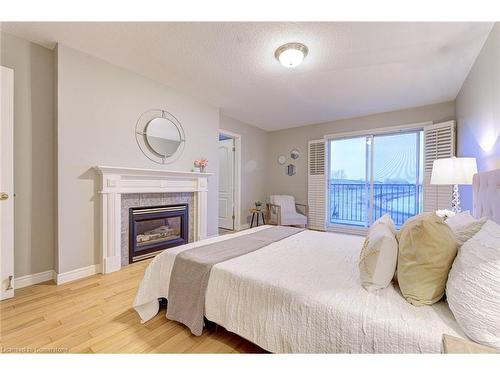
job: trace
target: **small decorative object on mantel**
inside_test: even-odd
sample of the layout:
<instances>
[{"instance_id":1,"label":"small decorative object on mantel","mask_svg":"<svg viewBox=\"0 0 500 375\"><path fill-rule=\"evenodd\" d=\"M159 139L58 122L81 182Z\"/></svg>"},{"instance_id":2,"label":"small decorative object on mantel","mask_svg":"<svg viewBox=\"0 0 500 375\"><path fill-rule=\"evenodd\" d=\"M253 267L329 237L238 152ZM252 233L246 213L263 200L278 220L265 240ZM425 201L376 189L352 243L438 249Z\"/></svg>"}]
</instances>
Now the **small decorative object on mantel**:
<instances>
[{"instance_id":1,"label":"small decorative object on mantel","mask_svg":"<svg viewBox=\"0 0 500 375\"><path fill-rule=\"evenodd\" d=\"M278 163L278 164L283 165L285 164L286 160L286 156L284 155L279 155L277 159Z\"/></svg>"},{"instance_id":2,"label":"small decorative object on mantel","mask_svg":"<svg viewBox=\"0 0 500 375\"><path fill-rule=\"evenodd\" d=\"M288 176L292 176L296 174L296 169L295 165L291 164L290 163L287 167L287 174Z\"/></svg>"},{"instance_id":3,"label":"small decorative object on mantel","mask_svg":"<svg viewBox=\"0 0 500 375\"><path fill-rule=\"evenodd\" d=\"M205 171L205 169L208 165L208 160L204 158L200 159L198 159L194 161L194 172L199 172L204 173Z\"/></svg>"},{"instance_id":4,"label":"small decorative object on mantel","mask_svg":"<svg viewBox=\"0 0 500 375\"><path fill-rule=\"evenodd\" d=\"M262 208L262 202L260 201L256 201L255 204L256 209L260 211Z\"/></svg>"}]
</instances>

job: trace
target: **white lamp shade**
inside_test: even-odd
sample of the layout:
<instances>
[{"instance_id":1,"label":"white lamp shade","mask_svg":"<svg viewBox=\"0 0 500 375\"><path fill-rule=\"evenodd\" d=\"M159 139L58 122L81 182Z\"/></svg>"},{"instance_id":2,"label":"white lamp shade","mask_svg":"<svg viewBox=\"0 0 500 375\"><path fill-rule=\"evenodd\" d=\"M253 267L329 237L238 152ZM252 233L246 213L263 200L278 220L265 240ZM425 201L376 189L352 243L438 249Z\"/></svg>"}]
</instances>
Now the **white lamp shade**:
<instances>
[{"instance_id":1,"label":"white lamp shade","mask_svg":"<svg viewBox=\"0 0 500 375\"><path fill-rule=\"evenodd\" d=\"M438 159L433 162L432 174L430 184L437 185L468 185L472 184L473 175L477 173L476 158L459 158L453 157L451 158Z\"/></svg>"}]
</instances>

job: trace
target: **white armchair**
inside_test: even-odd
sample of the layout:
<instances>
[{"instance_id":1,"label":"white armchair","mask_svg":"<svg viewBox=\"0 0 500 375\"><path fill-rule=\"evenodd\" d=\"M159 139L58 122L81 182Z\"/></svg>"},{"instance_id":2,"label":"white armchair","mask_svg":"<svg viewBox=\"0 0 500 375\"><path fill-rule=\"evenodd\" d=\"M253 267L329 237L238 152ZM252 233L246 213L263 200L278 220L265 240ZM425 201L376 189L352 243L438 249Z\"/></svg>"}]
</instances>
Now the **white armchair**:
<instances>
[{"instance_id":1,"label":"white armchair","mask_svg":"<svg viewBox=\"0 0 500 375\"><path fill-rule=\"evenodd\" d=\"M293 225L307 226L308 209L307 205L297 204L293 196L285 195L272 195L270 198L270 203L267 204L268 208L269 222L270 224L290 226ZM302 207L302 213L297 211L297 207Z\"/></svg>"}]
</instances>

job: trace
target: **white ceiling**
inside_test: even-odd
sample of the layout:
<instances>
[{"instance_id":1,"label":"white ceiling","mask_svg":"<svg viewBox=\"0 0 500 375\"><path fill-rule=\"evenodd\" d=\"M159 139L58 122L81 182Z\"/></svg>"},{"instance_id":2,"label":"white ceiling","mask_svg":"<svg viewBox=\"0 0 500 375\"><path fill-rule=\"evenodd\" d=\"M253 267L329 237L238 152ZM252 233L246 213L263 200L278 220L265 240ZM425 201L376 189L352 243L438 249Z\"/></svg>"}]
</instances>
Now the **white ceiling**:
<instances>
[{"instance_id":1,"label":"white ceiling","mask_svg":"<svg viewBox=\"0 0 500 375\"><path fill-rule=\"evenodd\" d=\"M467 74L492 27L492 23L357 23L352 22L266 23L253 22L233 23L176 23L168 22L146 23L29 23L2 23L3 30L51 48L58 42L118 65L221 108L224 114L268 130L274 130L454 100ZM274 58L274 50L284 43L297 41L306 44L310 51L302 65L295 69L285 69Z\"/></svg>"}]
</instances>

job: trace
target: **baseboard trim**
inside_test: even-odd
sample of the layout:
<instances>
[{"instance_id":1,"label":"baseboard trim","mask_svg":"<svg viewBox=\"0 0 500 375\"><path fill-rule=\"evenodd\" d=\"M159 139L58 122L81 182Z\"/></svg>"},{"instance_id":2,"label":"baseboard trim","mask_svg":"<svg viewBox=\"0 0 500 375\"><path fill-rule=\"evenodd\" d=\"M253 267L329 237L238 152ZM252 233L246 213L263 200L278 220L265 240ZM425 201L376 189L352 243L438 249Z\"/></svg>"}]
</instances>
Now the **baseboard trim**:
<instances>
[{"instance_id":1,"label":"baseboard trim","mask_svg":"<svg viewBox=\"0 0 500 375\"><path fill-rule=\"evenodd\" d=\"M27 275L19 277L14 279L14 288L17 289L52 280L55 278L55 271L51 270L33 274Z\"/></svg>"},{"instance_id":2,"label":"baseboard trim","mask_svg":"<svg viewBox=\"0 0 500 375\"><path fill-rule=\"evenodd\" d=\"M73 281L100 273L100 265L93 265L81 268L70 271L57 274L56 279L57 286L58 285Z\"/></svg>"},{"instance_id":3,"label":"baseboard trim","mask_svg":"<svg viewBox=\"0 0 500 375\"><path fill-rule=\"evenodd\" d=\"M92 265L89 266L58 274L53 270L46 271L34 274L22 276L14 279L14 289L18 289L37 284L51 280L54 280L56 283L58 285L73 281L100 273L100 265Z\"/></svg>"}]
</instances>

